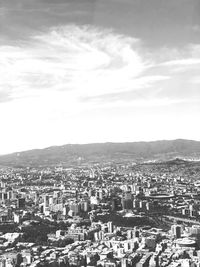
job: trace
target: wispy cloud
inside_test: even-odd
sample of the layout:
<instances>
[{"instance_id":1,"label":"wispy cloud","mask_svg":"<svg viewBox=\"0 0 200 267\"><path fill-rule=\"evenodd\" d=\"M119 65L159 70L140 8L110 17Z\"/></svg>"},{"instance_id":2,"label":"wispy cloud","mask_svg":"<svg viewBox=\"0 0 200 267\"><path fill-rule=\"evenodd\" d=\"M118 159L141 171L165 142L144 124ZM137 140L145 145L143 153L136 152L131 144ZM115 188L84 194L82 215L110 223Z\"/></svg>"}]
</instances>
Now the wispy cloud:
<instances>
[{"instance_id":1,"label":"wispy cloud","mask_svg":"<svg viewBox=\"0 0 200 267\"><path fill-rule=\"evenodd\" d=\"M0 54L1 60L0 64L1 88L1 102L26 98L27 99L39 98L42 99L50 99L50 96L59 101L61 98L68 102L68 110L71 112L78 110L74 107L86 104L84 108L88 109L88 103L96 101L96 99L103 104L104 100L117 101L115 97L116 95L125 101L130 101L129 96L133 97L132 101L137 101L143 105L145 100L148 106L149 101L154 102L155 93L159 90L159 92L156 96L163 105L170 103L174 103L179 100L179 89L174 88L173 84L178 87L183 76L175 73L186 72L191 76L187 80L195 84L198 79L196 78L200 63L200 49L198 45L190 45L179 52L174 48L163 48L157 52L147 52L140 40L124 35L117 34L111 30L107 30L90 26L83 26L69 25L65 26L55 27L32 36L29 40L22 42L14 43L9 46L0 46ZM162 90L165 91L163 95L164 99L162 99ZM165 54L160 59L159 54ZM184 93L185 87L181 99L184 98ZM141 103L141 90L143 98ZM193 69L188 73L188 68ZM166 89L169 93L166 96ZM167 53L160 53L163 51Z\"/></svg>"},{"instance_id":2,"label":"wispy cloud","mask_svg":"<svg viewBox=\"0 0 200 267\"><path fill-rule=\"evenodd\" d=\"M142 74L149 66L149 62L145 61L138 51L140 46L140 41L136 39L113 33L112 31L96 29L88 26L80 27L72 25L69 26L56 28L52 29L46 33L42 33L32 37L30 41L16 44L12 46L0 46L0 55L1 59L0 68L1 81L3 89L12 88L13 98L18 97L38 95L42 94L42 90L53 91L73 91L74 95L93 96L137 89L167 78L167 77L159 75L149 76L142 76Z\"/></svg>"},{"instance_id":3,"label":"wispy cloud","mask_svg":"<svg viewBox=\"0 0 200 267\"><path fill-rule=\"evenodd\" d=\"M200 64L200 45L196 44L188 44L188 45L178 49L176 48L167 48L161 49L160 53L164 55L159 65L159 66L163 66L174 67L181 66L185 67L185 68L194 66L195 67Z\"/></svg>"},{"instance_id":4,"label":"wispy cloud","mask_svg":"<svg viewBox=\"0 0 200 267\"><path fill-rule=\"evenodd\" d=\"M168 66L176 66L180 65L185 66L190 66L200 64L200 58L188 58L186 59L179 59L171 61L165 62L164 61L163 65Z\"/></svg>"}]
</instances>

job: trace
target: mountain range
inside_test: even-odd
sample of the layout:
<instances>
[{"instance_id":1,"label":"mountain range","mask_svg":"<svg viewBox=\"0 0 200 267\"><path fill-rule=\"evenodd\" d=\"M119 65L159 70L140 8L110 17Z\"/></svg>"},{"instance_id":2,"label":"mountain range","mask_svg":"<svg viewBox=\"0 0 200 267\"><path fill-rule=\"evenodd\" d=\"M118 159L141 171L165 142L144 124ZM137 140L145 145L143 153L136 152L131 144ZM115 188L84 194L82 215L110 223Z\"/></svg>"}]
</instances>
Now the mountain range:
<instances>
[{"instance_id":1,"label":"mountain range","mask_svg":"<svg viewBox=\"0 0 200 267\"><path fill-rule=\"evenodd\" d=\"M99 162L112 162L135 161L135 162L153 160L169 160L177 157L187 159L200 159L200 141L178 139L176 140L168 140L145 142L111 143L76 144L70 144L59 146L54 146L42 149L37 149L9 154L7 155L0 156L0 165L17 167L34 166L36 167L41 166L48 166L60 164L67 166L68 165Z\"/></svg>"}]
</instances>

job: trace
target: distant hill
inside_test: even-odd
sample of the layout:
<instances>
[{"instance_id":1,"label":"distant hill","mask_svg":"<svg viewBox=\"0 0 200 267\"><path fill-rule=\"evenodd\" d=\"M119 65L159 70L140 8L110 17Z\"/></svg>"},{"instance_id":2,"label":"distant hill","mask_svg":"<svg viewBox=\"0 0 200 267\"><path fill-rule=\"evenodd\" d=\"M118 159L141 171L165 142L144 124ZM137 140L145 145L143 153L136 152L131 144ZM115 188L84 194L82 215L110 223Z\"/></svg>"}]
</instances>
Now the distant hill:
<instances>
[{"instance_id":1,"label":"distant hill","mask_svg":"<svg viewBox=\"0 0 200 267\"><path fill-rule=\"evenodd\" d=\"M156 160L168 160L176 158L200 158L200 141L178 139L169 141L165 140L161 141L143 142L117 143L105 143L83 144L82 145L76 144L71 144L60 146L55 146L42 149L38 149L21 152L17 152L12 154L0 156L0 165L13 166L44 166L60 164L67 165L71 165L90 162L118 162L127 161Z\"/></svg>"}]
</instances>

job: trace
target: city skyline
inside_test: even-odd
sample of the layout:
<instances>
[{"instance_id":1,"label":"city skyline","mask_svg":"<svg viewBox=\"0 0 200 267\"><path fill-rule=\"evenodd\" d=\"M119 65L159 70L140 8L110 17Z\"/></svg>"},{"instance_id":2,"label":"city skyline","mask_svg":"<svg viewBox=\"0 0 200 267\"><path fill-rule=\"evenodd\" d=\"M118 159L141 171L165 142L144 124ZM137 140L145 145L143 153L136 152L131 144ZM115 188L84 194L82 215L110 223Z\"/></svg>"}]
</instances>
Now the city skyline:
<instances>
[{"instance_id":1,"label":"city skyline","mask_svg":"<svg viewBox=\"0 0 200 267\"><path fill-rule=\"evenodd\" d=\"M0 42L0 107L1 129L0 154L71 143L122 142L181 139L199 140L200 127L197 122L200 112L199 72L200 62L200 23L198 11L200 7L200 2L193 0L162 1L154 0L147 1L127 0L103 0L99 1L81 0L70 1L36 0L0 1L0 29L1 33Z\"/></svg>"}]
</instances>

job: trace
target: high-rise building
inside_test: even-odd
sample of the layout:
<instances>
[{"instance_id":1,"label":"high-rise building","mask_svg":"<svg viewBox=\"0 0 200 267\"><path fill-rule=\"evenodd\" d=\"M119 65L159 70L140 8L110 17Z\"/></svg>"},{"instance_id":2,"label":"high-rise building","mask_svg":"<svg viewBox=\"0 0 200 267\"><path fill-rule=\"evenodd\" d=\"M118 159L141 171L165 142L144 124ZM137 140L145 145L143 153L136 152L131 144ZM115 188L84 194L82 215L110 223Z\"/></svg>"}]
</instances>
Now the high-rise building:
<instances>
[{"instance_id":1,"label":"high-rise building","mask_svg":"<svg viewBox=\"0 0 200 267\"><path fill-rule=\"evenodd\" d=\"M6 188L6 183L5 182L1 180L0 183L0 187L2 188Z\"/></svg>"},{"instance_id":2,"label":"high-rise building","mask_svg":"<svg viewBox=\"0 0 200 267\"><path fill-rule=\"evenodd\" d=\"M72 214L75 215L75 216L79 214L80 210L80 204L78 203L73 203L69 205L70 210L74 213Z\"/></svg>"},{"instance_id":3,"label":"high-rise building","mask_svg":"<svg viewBox=\"0 0 200 267\"><path fill-rule=\"evenodd\" d=\"M134 199L133 202L133 207L134 209L138 209L140 206L140 201L136 199Z\"/></svg>"},{"instance_id":4,"label":"high-rise building","mask_svg":"<svg viewBox=\"0 0 200 267\"><path fill-rule=\"evenodd\" d=\"M177 238L180 238L181 236L181 226L179 225L172 225L171 228L172 235Z\"/></svg>"},{"instance_id":5,"label":"high-rise building","mask_svg":"<svg viewBox=\"0 0 200 267\"><path fill-rule=\"evenodd\" d=\"M12 191L8 191L7 194L7 199L12 200L13 198L13 192Z\"/></svg>"},{"instance_id":6,"label":"high-rise building","mask_svg":"<svg viewBox=\"0 0 200 267\"><path fill-rule=\"evenodd\" d=\"M108 232L111 233L113 233L114 227L113 226L113 222L111 221L110 220L107 224L108 228Z\"/></svg>"},{"instance_id":7,"label":"high-rise building","mask_svg":"<svg viewBox=\"0 0 200 267\"><path fill-rule=\"evenodd\" d=\"M122 258L121 261L121 267L127 267L128 265L128 259L126 258Z\"/></svg>"},{"instance_id":8,"label":"high-rise building","mask_svg":"<svg viewBox=\"0 0 200 267\"><path fill-rule=\"evenodd\" d=\"M86 212L88 212L89 208L89 204L87 200L83 200L85 201L81 201L80 204L81 211Z\"/></svg>"},{"instance_id":9,"label":"high-rise building","mask_svg":"<svg viewBox=\"0 0 200 267\"><path fill-rule=\"evenodd\" d=\"M17 207L20 209L25 207L25 198L19 198L17 201Z\"/></svg>"},{"instance_id":10,"label":"high-rise building","mask_svg":"<svg viewBox=\"0 0 200 267\"><path fill-rule=\"evenodd\" d=\"M48 195L44 195L44 208L49 207L49 196Z\"/></svg>"},{"instance_id":11,"label":"high-rise building","mask_svg":"<svg viewBox=\"0 0 200 267\"><path fill-rule=\"evenodd\" d=\"M115 198L113 198L111 204L112 211L115 211L117 208L117 199Z\"/></svg>"},{"instance_id":12,"label":"high-rise building","mask_svg":"<svg viewBox=\"0 0 200 267\"><path fill-rule=\"evenodd\" d=\"M128 230L127 233L127 239L133 239L134 237L134 230Z\"/></svg>"},{"instance_id":13,"label":"high-rise building","mask_svg":"<svg viewBox=\"0 0 200 267\"><path fill-rule=\"evenodd\" d=\"M122 206L123 211L124 210L128 210L133 209L133 201L130 199L122 198L121 202Z\"/></svg>"},{"instance_id":14,"label":"high-rise building","mask_svg":"<svg viewBox=\"0 0 200 267\"><path fill-rule=\"evenodd\" d=\"M131 200L132 199L132 195L130 191L126 191L128 192L125 192L124 197L126 200Z\"/></svg>"}]
</instances>

